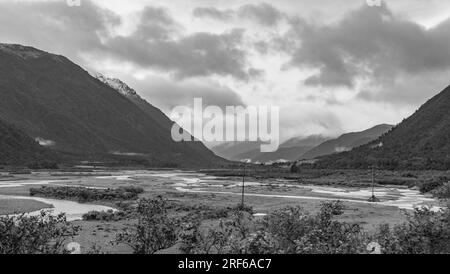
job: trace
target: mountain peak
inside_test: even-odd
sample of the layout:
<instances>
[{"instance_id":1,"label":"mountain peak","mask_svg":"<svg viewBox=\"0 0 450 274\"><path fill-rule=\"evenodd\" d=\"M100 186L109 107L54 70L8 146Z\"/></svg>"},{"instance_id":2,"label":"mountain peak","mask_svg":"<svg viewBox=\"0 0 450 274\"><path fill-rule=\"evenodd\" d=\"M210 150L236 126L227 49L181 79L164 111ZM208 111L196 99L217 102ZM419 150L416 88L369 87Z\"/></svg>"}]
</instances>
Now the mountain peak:
<instances>
[{"instance_id":1,"label":"mountain peak","mask_svg":"<svg viewBox=\"0 0 450 274\"><path fill-rule=\"evenodd\" d=\"M62 56L48 53L23 46L1 44L0 54L2 65L0 69L0 117L4 121L15 126L29 136L29 140L39 149L47 149L64 156L64 161L74 161L83 160L119 163L126 165L142 165L171 167L178 166L207 167L223 164L224 160L216 156L199 142L175 142L171 137L172 121L158 109L139 97L134 90L119 80L105 77L92 77L81 67ZM14 143L14 138L6 139Z\"/></svg>"},{"instance_id":2,"label":"mountain peak","mask_svg":"<svg viewBox=\"0 0 450 274\"><path fill-rule=\"evenodd\" d=\"M120 79L107 77L100 73L90 73L93 77L99 80L109 86L123 95L127 97L140 97L135 90L122 81Z\"/></svg>"}]
</instances>

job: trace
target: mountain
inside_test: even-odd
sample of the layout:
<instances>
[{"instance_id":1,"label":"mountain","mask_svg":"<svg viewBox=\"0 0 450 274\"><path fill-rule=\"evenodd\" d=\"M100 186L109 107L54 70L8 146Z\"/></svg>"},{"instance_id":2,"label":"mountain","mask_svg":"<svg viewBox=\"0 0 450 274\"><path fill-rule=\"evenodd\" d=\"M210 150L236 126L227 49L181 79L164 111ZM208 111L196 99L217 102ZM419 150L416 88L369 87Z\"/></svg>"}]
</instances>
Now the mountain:
<instances>
[{"instance_id":1,"label":"mountain","mask_svg":"<svg viewBox=\"0 0 450 274\"><path fill-rule=\"evenodd\" d=\"M325 141L325 137L317 135L312 136L292 138L280 145L280 147L277 151L269 153L262 153L260 150L260 143L255 142L227 143L213 149L217 154L231 160L237 161L250 159L252 162L267 163L279 161L293 161L297 160L299 155L301 155L315 146Z\"/></svg>"},{"instance_id":2,"label":"mountain","mask_svg":"<svg viewBox=\"0 0 450 274\"><path fill-rule=\"evenodd\" d=\"M386 134L366 145L357 148L349 152L329 156L321 158L316 164L317 167L350 168L367 168L375 164L378 168L393 169L429 169L450 170L450 87L447 88L420 107L414 114L405 120Z\"/></svg>"},{"instance_id":3,"label":"mountain","mask_svg":"<svg viewBox=\"0 0 450 274\"><path fill-rule=\"evenodd\" d=\"M134 158L152 166L172 166L207 167L226 162L209 151L201 142L174 142L171 137L172 121L159 110L138 96L136 92L117 79L97 79L65 57L48 53L31 47L7 44L0 44L0 119L14 125L33 139L46 140L48 147L64 155L81 159L100 161L115 160L119 158Z\"/></svg>"},{"instance_id":4,"label":"mountain","mask_svg":"<svg viewBox=\"0 0 450 274\"><path fill-rule=\"evenodd\" d=\"M260 148L261 142L252 142L247 141L243 142L226 142L213 147L211 149L215 154L226 159L231 160L240 160L239 155L243 153L245 153L256 150L260 150Z\"/></svg>"},{"instance_id":5,"label":"mountain","mask_svg":"<svg viewBox=\"0 0 450 274\"><path fill-rule=\"evenodd\" d=\"M312 147L280 147L277 151L268 153L262 153L259 149L253 150L249 152L238 155L236 158L241 160L248 159L255 163L264 163L283 162L287 162L294 161L298 159L298 155L302 155Z\"/></svg>"},{"instance_id":6,"label":"mountain","mask_svg":"<svg viewBox=\"0 0 450 274\"><path fill-rule=\"evenodd\" d=\"M26 134L13 126L1 121L0 122L0 166L26 166L31 167L52 168L56 166L57 156L50 152L50 151L39 145L39 143L31 138Z\"/></svg>"},{"instance_id":7,"label":"mountain","mask_svg":"<svg viewBox=\"0 0 450 274\"><path fill-rule=\"evenodd\" d=\"M330 139L321 135L310 135L312 136L304 137L295 137L288 140L281 145L281 147L314 147Z\"/></svg>"},{"instance_id":8,"label":"mountain","mask_svg":"<svg viewBox=\"0 0 450 274\"><path fill-rule=\"evenodd\" d=\"M394 126L382 124L361 132L357 132L345 134L336 139L329 140L313 148L302 155L299 159L313 159L322 156L342 152L351 150L356 147L366 144L376 139L382 135L390 130Z\"/></svg>"}]
</instances>

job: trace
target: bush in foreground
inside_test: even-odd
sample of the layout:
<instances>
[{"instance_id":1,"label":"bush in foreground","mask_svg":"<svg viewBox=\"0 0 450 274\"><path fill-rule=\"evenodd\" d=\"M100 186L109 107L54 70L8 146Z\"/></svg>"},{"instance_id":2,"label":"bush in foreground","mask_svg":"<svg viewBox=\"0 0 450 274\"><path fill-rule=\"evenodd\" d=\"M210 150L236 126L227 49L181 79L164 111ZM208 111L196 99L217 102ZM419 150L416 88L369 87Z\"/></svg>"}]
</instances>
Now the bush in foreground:
<instances>
[{"instance_id":1,"label":"bush in foreground","mask_svg":"<svg viewBox=\"0 0 450 274\"><path fill-rule=\"evenodd\" d=\"M145 199L140 200L137 208L138 218L138 223L131 229L118 234L116 241L118 243L123 243L131 247L135 254L153 254L160 250L168 248L174 245L177 239L176 232L176 223L168 217L167 208L167 202L159 196L158 198L153 200Z\"/></svg>"},{"instance_id":2,"label":"bush in foreground","mask_svg":"<svg viewBox=\"0 0 450 274\"><path fill-rule=\"evenodd\" d=\"M16 217L0 217L0 254L63 254L68 252L64 248L64 244L78 233L79 227L73 225L67 221L65 215L52 216L47 213L42 212L40 216L27 217L23 215Z\"/></svg>"},{"instance_id":3,"label":"bush in foreground","mask_svg":"<svg viewBox=\"0 0 450 274\"><path fill-rule=\"evenodd\" d=\"M358 224L339 221L337 217L343 213L344 208L341 202L324 203L317 214L312 214L305 211L300 207L289 207L275 211L261 220L256 220L250 212L243 211L238 208L231 210L227 217L218 221L210 221L204 222L200 215L192 216L183 222L177 222L167 216L166 205L165 201L160 198L156 200L145 200L140 202L139 223L133 231L129 231L120 238L133 247L136 253L154 253L160 250L172 247L177 243L177 247L182 253L191 254L358 254L369 253L368 244L374 242L380 245L382 253L393 254L433 254L450 253L450 212L448 208L438 212L434 212L427 208L417 209L412 213L408 215L408 220L403 224L392 227L385 224L380 226L375 233L369 234Z\"/></svg>"},{"instance_id":4,"label":"bush in foreground","mask_svg":"<svg viewBox=\"0 0 450 274\"><path fill-rule=\"evenodd\" d=\"M380 226L377 232L372 239L376 241L381 245L383 253L390 254L450 254L450 213L449 209L439 212L434 212L426 208L421 209L416 209L413 213L408 215L408 219L406 223L395 226L392 228L386 224Z\"/></svg>"},{"instance_id":5,"label":"bush in foreground","mask_svg":"<svg viewBox=\"0 0 450 274\"><path fill-rule=\"evenodd\" d=\"M206 231L202 229L198 221L191 224L182 234L182 251L187 253L204 254L292 254L328 254L359 253L363 252L366 239L362 229L359 225L336 221L334 218L342 213L342 203L325 203L318 214L312 216L299 207L289 207L274 212L259 222L254 220L250 213L243 211L236 211L230 221L221 221L218 228L212 228Z\"/></svg>"}]
</instances>

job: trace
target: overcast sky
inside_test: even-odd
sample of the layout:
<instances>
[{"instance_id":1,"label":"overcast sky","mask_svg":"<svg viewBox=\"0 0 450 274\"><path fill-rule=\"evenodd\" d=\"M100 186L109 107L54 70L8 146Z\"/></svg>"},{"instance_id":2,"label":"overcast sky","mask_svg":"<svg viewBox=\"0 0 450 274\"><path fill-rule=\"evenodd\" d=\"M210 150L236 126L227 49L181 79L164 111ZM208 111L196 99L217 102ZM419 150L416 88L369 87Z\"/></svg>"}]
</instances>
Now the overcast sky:
<instances>
[{"instance_id":1,"label":"overcast sky","mask_svg":"<svg viewBox=\"0 0 450 274\"><path fill-rule=\"evenodd\" d=\"M192 104L192 97L202 97L207 104L222 105L272 105L280 107L282 139L299 135L321 134L333 136L350 131L362 130L381 123L396 124L414 112L420 105L450 84L450 1L434 0L388 0L378 7L368 6L365 0L278 0L267 2L262 1L212 0L81 0L81 7L70 7L65 0L51 1L38 0L28 1L0 0L0 42L23 44L66 56L86 69L121 79L137 90L139 94L168 114L174 106Z\"/></svg>"}]
</instances>

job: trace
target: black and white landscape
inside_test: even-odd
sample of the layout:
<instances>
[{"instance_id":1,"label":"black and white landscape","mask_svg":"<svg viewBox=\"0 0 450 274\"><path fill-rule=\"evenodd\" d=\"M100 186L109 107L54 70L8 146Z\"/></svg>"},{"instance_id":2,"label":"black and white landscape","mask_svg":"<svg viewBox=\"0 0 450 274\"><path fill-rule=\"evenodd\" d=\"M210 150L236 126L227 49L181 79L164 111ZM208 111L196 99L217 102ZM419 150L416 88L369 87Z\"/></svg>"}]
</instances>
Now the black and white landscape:
<instances>
[{"instance_id":1,"label":"black and white landscape","mask_svg":"<svg viewBox=\"0 0 450 274\"><path fill-rule=\"evenodd\" d=\"M450 248L450 2L406 0L281 0L266 2L262 0L228 1L174 0L170 1L52 0L21 1L0 0L0 254L404 254L449 254ZM241 125L237 109L243 109L246 118ZM273 152L263 150L268 144L277 146ZM202 103L199 117L198 100Z\"/></svg>"}]
</instances>

